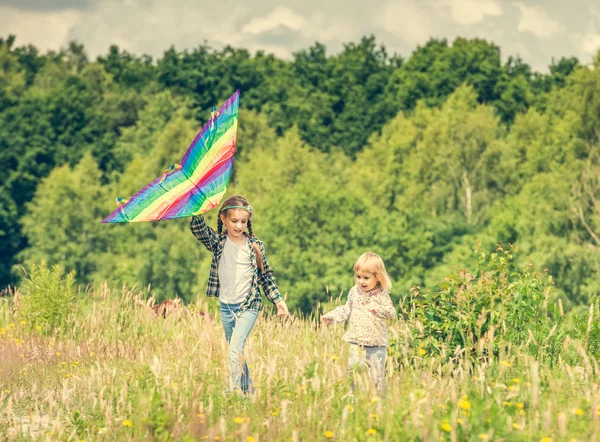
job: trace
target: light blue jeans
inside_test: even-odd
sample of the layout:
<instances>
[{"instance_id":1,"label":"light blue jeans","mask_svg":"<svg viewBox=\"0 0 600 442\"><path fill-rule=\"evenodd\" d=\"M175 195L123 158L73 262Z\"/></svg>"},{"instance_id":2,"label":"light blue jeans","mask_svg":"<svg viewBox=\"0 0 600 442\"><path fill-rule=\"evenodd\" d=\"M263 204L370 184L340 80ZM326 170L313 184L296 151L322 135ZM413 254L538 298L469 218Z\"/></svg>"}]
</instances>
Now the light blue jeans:
<instances>
[{"instance_id":1,"label":"light blue jeans","mask_svg":"<svg viewBox=\"0 0 600 442\"><path fill-rule=\"evenodd\" d=\"M240 311L241 304L226 304L221 302L220 305L221 318L227 341L229 345L227 366L228 368L228 392L239 390L246 394L254 391L252 380L251 380L248 367L243 355L246 341L258 317L258 312L250 310Z\"/></svg>"},{"instance_id":2,"label":"light blue jeans","mask_svg":"<svg viewBox=\"0 0 600 442\"><path fill-rule=\"evenodd\" d=\"M385 399L387 392L387 388L385 372L385 367L387 352L386 346L360 346L356 344L350 344L349 358L348 362L349 370L349 374L351 378L351 389L354 390L355 380L355 373L362 371L363 367L368 367L370 375L380 396Z\"/></svg>"}]
</instances>

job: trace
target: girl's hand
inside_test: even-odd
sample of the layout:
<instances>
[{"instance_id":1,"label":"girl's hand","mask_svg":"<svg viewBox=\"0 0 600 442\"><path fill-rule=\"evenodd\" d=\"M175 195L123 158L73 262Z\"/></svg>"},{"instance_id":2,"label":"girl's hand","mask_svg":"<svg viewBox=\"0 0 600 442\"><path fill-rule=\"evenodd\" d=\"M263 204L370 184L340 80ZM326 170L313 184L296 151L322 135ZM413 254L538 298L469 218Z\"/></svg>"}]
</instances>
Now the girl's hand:
<instances>
[{"instance_id":1,"label":"girl's hand","mask_svg":"<svg viewBox=\"0 0 600 442\"><path fill-rule=\"evenodd\" d=\"M327 325L331 325L333 323L333 319L325 317L321 317L320 319L321 321L326 323Z\"/></svg>"},{"instance_id":2,"label":"girl's hand","mask_svg":"<svg viewBox=\"0 0 600 442\"><path fill-rule=\"evenodd\" d=\"M277 311L277 316L284 317L289 316L289 311L285 301L281 300L280 301L276 303Z\"/></svg>"}]
</instances>

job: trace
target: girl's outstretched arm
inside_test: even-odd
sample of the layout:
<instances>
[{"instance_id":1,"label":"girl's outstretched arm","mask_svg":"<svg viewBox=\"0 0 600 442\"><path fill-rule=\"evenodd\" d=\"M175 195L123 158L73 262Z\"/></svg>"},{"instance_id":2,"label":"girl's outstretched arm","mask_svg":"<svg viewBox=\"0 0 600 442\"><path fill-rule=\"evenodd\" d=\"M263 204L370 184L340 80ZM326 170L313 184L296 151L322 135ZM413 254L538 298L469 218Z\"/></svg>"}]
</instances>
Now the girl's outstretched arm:
<instances>
[{"instance_id":1,"label":"girl's outstretched arm","mask_svg":"<svg viewBox=\"0 0 600 442\"><path fill-rule=\"evenodd\" d=\"M190 223L190 228L195 237L211 252L214 253L218 243L218 234L210 227L206 224L203 215L196 216L192 216Z\"/></svg>"},{"instance_id":2,"label":"girl's outstretched arm","mask_svg":"<svg viewBox=\"0 0 600 442\"><path fill-rule=\"evenodd\" d=\"M259 270L259 281L263 288L265 295L269 300L275 304L283 300L276 283L273 274L273 269L269 265L267 260L266 251L264 243L259 241L258 244L262 255L263 261L263 265L264 269L261 273Z\"/></svg>"},{"instance_id":3,"label":"girl's outstretched arm","mask_svg":"<svg viewBox=\"0 0 600 442\"><path fill-rule=\"evenodd\" d=\"M395 318L396 314L395 308L388 293L384 291L378 295L375 300L371 301L369 308L374 315L379 318L384 319L391 319Z\"/></svg>"},{"instance_id":4,"label":"girl's outstretched arm","mask_svg":"<svg viewBox=\"0 0 600 442\"><path fill-rule=\"evenodd\" d=\"M354 292L354 287L348 292L348 298L346 304L337 307L332 311L322 316L323 319L329 319L335 322L342 322L346 321L349 317L352 309L352 303Z\"/></svg>"}]
</instances>

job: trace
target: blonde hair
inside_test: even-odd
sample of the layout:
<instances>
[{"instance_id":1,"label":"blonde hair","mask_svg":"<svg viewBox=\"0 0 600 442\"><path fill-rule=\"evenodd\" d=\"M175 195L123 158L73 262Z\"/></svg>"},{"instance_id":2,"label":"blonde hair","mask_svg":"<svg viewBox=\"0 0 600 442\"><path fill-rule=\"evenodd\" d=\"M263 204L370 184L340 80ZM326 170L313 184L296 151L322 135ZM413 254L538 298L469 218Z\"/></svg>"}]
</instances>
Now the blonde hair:
<instances>
[{"instance_id":1,"label":"blonde hair","mask_svg":"<svg viewBox=\"0 0 600 442\"><path fill-rule=\"evenodd\" d=\"M385 265L382 259L378 254L371 252L367 252L360 256L355 263L353 269L355 273L360 271L373 274L381 287L383 289L389 293L391 290L392 284L389 276L385 268Z\"/></svg>"}]
</instances>

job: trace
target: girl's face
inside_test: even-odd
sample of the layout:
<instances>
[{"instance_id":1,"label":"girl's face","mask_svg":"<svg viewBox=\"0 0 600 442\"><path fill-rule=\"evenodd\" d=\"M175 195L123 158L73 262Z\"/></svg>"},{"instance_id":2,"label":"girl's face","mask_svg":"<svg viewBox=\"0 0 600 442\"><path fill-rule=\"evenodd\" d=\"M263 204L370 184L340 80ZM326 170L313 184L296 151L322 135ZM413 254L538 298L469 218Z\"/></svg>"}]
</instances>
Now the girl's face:
<instances>
[{"instance_id":1,"label":"girl's face","mask_svg":"<svg viewBox=\"0 0 600 442\"><path fill-rule=\"evenodd\" d=\"M368 272L358 271L355 274L355 278L356 284L360 286L364 291L369 291L374 289L378 286L378 282L374 274Z\"/></svg>"},{"instance_id":2,"label":"girl's face","mask_svg":"<svg viewBox=\"0 0 600 442\"><path fill-rule=\"evenodd\" d=\"M250 217L250 213L243 209L228 209L225 213L220 215L221 220L225 227L229 236L233 238L240 238L243 234L247 227L248 221Z\"/></svg>"}]
</instances>

